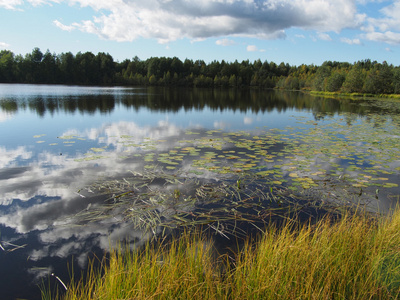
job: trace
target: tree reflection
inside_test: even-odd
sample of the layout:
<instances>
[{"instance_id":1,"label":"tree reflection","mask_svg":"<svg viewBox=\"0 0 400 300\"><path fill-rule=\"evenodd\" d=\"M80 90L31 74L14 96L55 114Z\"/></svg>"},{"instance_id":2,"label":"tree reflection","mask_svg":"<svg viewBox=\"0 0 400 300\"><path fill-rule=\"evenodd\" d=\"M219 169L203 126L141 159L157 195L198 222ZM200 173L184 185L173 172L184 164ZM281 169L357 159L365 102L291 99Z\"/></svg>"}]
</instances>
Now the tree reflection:
<instances>
[{"instance_id":1,"label":"tree reflection","mask_svg":"<svg viewBox=\"0 0 400 300\"><path fill-rule=\"evenodd\" d=\"M357 102L350 100L321 98L298 92L266 91L247 89L207 89L185 88L170 88L150 87L143 89L123 89L114 93L105 93L100 89L89 95L83 93L71 95L65 94L51 94L57 88L49 86L48 93L31 97L16 95L12 97L4 96L0 100L0 108L6 112L15 113L28 107L31 111L35 111L39 116L43 116L47 113L53 114L59 112L87 114L91 115L97 113L106 114L111 112L120 104L127 108L137 110L144 108L154 112L177 112L181 110L202 110L207 108L213 111L223 111L228 110L244 112L261 113L273 111L284 112L288 110L308 111L313 113L316 119L320 119L324 117L347 112L365 115L370 112L379 113L384 113L389 110L393 111L393 107L388 108L375 106L366 108L359 100Z\"/></svg>"}]
</instances>

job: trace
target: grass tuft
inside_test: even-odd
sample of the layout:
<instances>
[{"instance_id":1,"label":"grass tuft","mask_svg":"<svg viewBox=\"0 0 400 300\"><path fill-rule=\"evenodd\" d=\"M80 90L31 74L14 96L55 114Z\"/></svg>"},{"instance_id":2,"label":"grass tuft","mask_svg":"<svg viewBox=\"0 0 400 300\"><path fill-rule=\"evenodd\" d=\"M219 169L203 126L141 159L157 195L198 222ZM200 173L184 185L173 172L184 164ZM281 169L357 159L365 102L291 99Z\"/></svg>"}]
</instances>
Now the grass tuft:
<instances>
[{"instance_id":1,"label":"grass tuft","mask_svg":"<svg viewBox=\"0 0 400 300\"><path fill-rule=\"evenodd\" d=\"M216 256L213 245L203 234L187 232L176 238L156 244L149 244L140 251L130 251L121 247L111 253L109 259L104 261L101 269L89 268L86 281L70 284L63 299L397 299L400 295L400 211L396 210L393 215L379 219L363 214L347 214L336 220L327 216L317 222L300 225L294 221L288 221L281 227L271 225L255 241L249 239L236 255L228 254Z\"/></svg>"}]
</instances>

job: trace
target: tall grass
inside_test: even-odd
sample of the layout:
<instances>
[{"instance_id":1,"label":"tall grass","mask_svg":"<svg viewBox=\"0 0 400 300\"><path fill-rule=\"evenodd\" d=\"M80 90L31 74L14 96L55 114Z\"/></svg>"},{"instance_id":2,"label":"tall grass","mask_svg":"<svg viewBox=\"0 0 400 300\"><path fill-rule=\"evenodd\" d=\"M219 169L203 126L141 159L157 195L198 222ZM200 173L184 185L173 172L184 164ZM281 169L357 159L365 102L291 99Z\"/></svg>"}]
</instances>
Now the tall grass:
<instances>
[{"instance_id":1,"label":"tall grass","mask_svg":"<svg viewBox=\"0 0 400 300\"><path fill-rule=\"evenodd\" d=\"M113 251L101 270L90 267L86 282L71 283L64 299L394 299L400 296L400 213L397 209L393 216L382 219L374 219L362 214L347 214L335 221L326 216L316 223L300 225L293 221L288 221L285 225L278 228L272 225L255 241L248 240L237 254L216 256L212 243L200 234L186 233L169 243L162 243L155 245L148 244L143 251Z\"/></svg>"}]
</instances>

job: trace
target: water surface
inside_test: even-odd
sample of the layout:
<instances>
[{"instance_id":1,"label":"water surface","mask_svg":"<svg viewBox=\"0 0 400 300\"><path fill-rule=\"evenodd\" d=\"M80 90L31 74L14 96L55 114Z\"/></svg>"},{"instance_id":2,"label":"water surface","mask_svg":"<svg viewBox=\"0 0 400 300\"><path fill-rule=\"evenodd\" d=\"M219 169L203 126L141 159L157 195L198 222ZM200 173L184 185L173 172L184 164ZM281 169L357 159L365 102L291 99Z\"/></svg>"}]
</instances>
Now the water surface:
<instances>
[{"instance_id":1,"label":"water surface","mask_svg":"<svg viewBox=\"0 0 400 300\"><path fill-rule=\"evenodd\" d=\"M67 264L72 262L81 268L86 266L88 254L105 252L115 241L123 239L139 244L147 238L142 229L132 226L132 221L118 209L103 219L97 217L96 222L87 222L87 218L76 218L96 212L103 215L102 207L108 198L98 191L109 188L121 194L133 187L126 184L136 177L149 188L150 184L141 177L145 174L160 174L161 180L151 180L151 197L160 197L161 193L170 193L172 200L185 200L173 207L189 213L197 204L189 195L194 186L205 184L235 183L249 172L257 177L257 182L247 187L254 189L264 183L271 190L285 189L293 195L326 203L347 204L363 203L371 211L386 212L398 202L399 192L400 152L398 148L400 133L399 104L394 102L373 100L325 99L304 94L274 91L189 89L55 86L37 85L2 85L0 89L0 242L3 248L0 253L2 297L12 299L16 297L37 298L41 295L36 284L53 272L67 282ZM158 212L165 219L172 218L169 204L156 202Z\"/></svg>"}]
</instances>

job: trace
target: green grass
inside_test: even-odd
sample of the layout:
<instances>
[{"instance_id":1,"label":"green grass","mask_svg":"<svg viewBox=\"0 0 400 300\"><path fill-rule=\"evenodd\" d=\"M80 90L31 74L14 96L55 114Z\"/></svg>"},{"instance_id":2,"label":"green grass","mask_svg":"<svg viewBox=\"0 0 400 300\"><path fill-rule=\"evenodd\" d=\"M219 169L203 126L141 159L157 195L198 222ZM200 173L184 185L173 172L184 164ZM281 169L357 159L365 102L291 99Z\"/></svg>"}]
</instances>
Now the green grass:
<instances>
[{"instance_id":1,"label":"green grass","mask_svg":"<svg viewBox=\"0 0 400 300\"><path fill-rule=\"evenodd\" d=\"M89 265L87 280L70 284L64 299L267 299L394 299L400 296L400 211L397 210L392 216L375 219L363 214L347 214L335 221L326 216L316 223L299 225L296 221L289 221L280 228L271 225L256 241L249 239L237 254L216 255L211 242L201 234L186 233L169 243L149 244L141 251L113 251L108 259L104 261L100 270Z\"/></svg>"},{"instance_id":2,"label":"green grass","mask_svg":"<svg viewBox=\"0 0 400 300\"><path fill-rule=\"evenodd\" d=\"M361 93L352 93L336 92L316 91L306 91L309 93L313 95L324 96L331 96L344 97L356 99L367 98L383 98L400 99L400 95L398 94L381 94Z\"/></svg>"}]
</instances>

